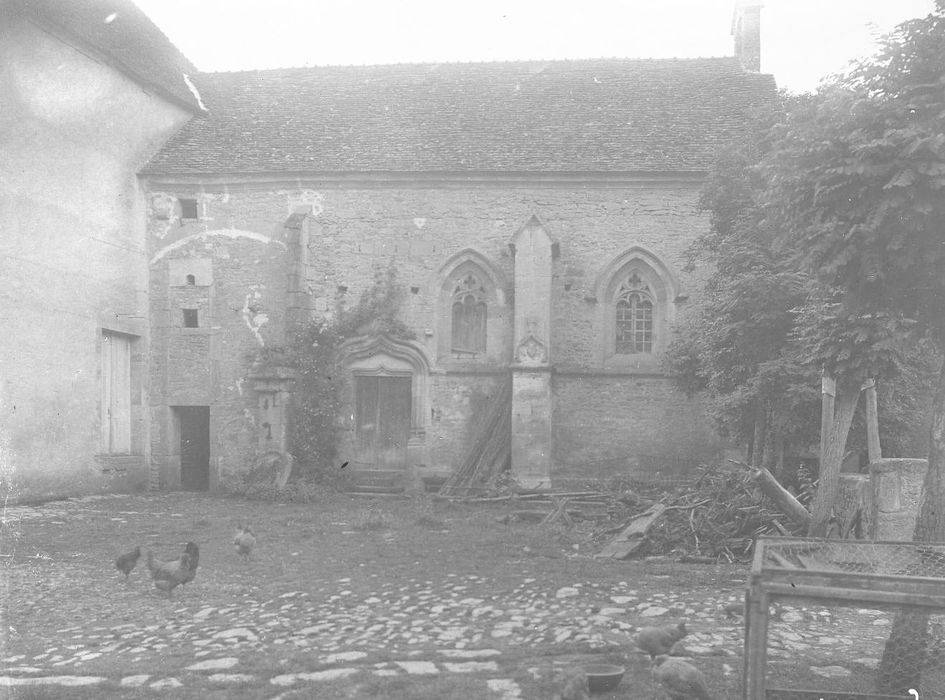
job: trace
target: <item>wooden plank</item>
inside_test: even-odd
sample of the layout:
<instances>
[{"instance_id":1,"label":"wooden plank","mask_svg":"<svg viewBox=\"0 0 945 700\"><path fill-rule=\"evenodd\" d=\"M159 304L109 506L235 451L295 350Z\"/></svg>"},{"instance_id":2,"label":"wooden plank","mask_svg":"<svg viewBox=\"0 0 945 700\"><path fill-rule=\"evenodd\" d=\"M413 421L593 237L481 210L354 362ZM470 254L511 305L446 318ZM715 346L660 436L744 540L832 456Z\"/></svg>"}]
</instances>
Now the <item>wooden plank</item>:
<instances>
[{"instance_id":1,"label":"wooden plank","mask_svg":"<svg viewBox=\"0 0 945 700\"><path fill-rule=\"evenodd\" d=\"M819 571L842 571L842 569L833 565L828 562L814 556L802 553L797 553L797 558L802 567L806 569L811 569Z\"/></svg>"},{"instance_id":2,"label":"wooden plank","mask_svg":"<svg viewBox=\"0 0 945 700\"><path fill-rule=\"evenodd\" d=\"M924 578L890 575L869 575L856 572L834 571L822 571L806 569L782 570L766 570L764 577L769 583L782 583L788 585L796 585L823 586L856 590L902 591L917 594L934 594L945 589L945 580L938 578Z\"/></svg>"},{"instance_id":3,"label":"wooden plank","mask_svg":"<svg viewBox=\"0 0 945 700\"><path fill-rule=\"evenodd\" d=\"M930 593L915 593L903 591L883 591L868 589L855 589L787 583L770 583L764 582L763 587L768 594L787 597L811 599L830 605L849 603L861 604L870 602L888 605L901 605L922 607L945 608L945 595L938 595Z\"/></svg>"},{"instance_id":4,"label":"wooden plank","mask_svg":"<svg viewBox=\"0 0 945 700\"><path fill-rule=\"evenodd\" d=\"M658 503L645 512L635 517L626 528L608 542L605 546L595 557L600 558L608 558L625 559L638 549L642 544L648 531L663 515L666 509L665 505Z\"/></svg>"},{"instance_id":5,"label":"wooden plank","mask_svg":"<svg viewBox=\"0 0 945 700\"><path fill-rule=\"evenodd\" d=\"M882 455L879 432L878 415L878 406L877 395L874 379L869 379L864 384L865 394L868 458L870 463L875 463L881 459Z\"/></svg>"},{"instance_id":6,"label":"wooden plank","mask_svg":"<svg viewBox=\"0 0 945 700\"><path fill-rule=\"evenodd\" d=\"M770 602L766 593L760 582L754 581L750 587L747 598L747 607L745 641L745 667L744 700L754 700L765 697L765 682L767 634L769 621L769 606Z\"/></svg>"},{"instance_id":7,"label":"wooden plank","mask_svg":"<svg viewBox=\"0 0 945 700\"><path fill-rule=\"evenodd\" d=\"M770 551L766 553L766 555L777 562L782 568L789 569L796 569L797 567L790 561L775 551Z\"/></svg>"},{"instance_id":8,"label":"wooden plank","mask_svg":"<svg viewBox=\"0 0 945 700\"><path fill-rule=\"evenodd\" d=\"M511 402L512 382L510 378L500 387L494 402L484 416L476 431L471 446L454 472L441 487L439 494L445 496L468 495L470 491L484 491L488 483L493 477L510 468L511 458Z\"/></svg>"},{"instance_id":9,"label":"wooden plank","mask_svg":"<svg viewBox=\"0 0 945 700\"><path fill-rule=\"evenodd\" d=\"M910 695L896 696L881 694L856 692L815 690L790 688L769 687L766 692L765 700L778 700L782 697L786 700L910 700L914 697Z\"/></svg>"}]
</instances>

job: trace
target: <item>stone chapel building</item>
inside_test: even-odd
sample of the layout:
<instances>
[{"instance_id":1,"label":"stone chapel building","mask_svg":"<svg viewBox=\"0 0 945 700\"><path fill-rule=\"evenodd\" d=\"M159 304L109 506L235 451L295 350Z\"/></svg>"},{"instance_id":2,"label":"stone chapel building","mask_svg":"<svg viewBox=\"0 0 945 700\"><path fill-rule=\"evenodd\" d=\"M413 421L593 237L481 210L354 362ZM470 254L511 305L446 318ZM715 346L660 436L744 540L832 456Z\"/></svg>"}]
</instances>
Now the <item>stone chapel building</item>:
<instances>
[{"instance_id":1,"label":"stone chapel building","mask_svg":"<svg viewBox=\"0 0 945 700\"><path fill-rule=\"evenodd\" d=\"M199 74L129 0L16 0L27 8L1 27L4 66L0 81L27 130L0 132L17 162L3 171L3 205L17 225L6 246L14 331L0 343L6 407L17 404L16 421L0 435L25 481L66 492L127 488L216 489L230 476L285 453L285 379L261 374L252 362L261 347L282 345L297 326L356 300L378 271L394 266L408 297L400 313L417 338L363 337L347 344L343 458L359 473L383 472L433 480L450 474L470 447L477 424L496 402L511 394L512 473L528 487L694 463L717 454L721 446L699 402L680 394L661 370L660 356L703 281L685 270L685 250L710 224L697 202L704 177L720 148L746 135L755 110L777 99L773 77L760 73L760 0L738 0L733 20L734 57L702 59L537 61L302 68ZM46 267L27 268L43 252Z\"/></svg>"},{"instance_id":2,"label":"stone chapel building","mask_svg":"<svg viewBox=\"0 0 945 700\"><path fill-rule=\"evenodd\" d=\"M262 344L280 345L300 320L332 313L340 299L356 300L380 268L393 265L409 292L402 313L416 341L366 336L348 347L343 459L357 471L400 471L431 479L449 474L469 447L475 425L511 381L513 474L529 486L698 462L717 454L720 446L698 400L687 400L661 371L660 355L702 281L684 270L686 248L709 224L697 205L701 183L719 148L745 135L754 110L775 99L774 78L759 73L759 3L740 3L735 15L736 57L703 59L538 61L301 68L197 75L195 80L208 113L194 118L141 170L148 197L152 351L152 485L164 488L211 487L265 453L284 451L284 384L253 374L250 357Z\"/></svg>"}]
</instances>

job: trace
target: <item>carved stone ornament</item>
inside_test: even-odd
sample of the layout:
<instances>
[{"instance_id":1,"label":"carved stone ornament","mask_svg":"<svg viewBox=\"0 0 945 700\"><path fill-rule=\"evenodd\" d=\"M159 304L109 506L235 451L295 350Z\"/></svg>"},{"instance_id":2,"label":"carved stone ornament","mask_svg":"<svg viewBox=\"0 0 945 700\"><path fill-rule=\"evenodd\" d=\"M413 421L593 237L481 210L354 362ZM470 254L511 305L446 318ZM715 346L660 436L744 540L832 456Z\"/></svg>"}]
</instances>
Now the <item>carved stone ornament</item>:
<instances>
[{"instance_id":1,"label":"carved stone ornament","mask_svg":"<svg viewBox=\"0 0 945 700\"><path fill-rule=\"evenodd\" d=\"M516 353L516 358L519 363L525 365L541 365L547 363L547 354L546 347L535 335L530 333L526 338L522 340L518 346Z\"/></svg>"}]
</instances>

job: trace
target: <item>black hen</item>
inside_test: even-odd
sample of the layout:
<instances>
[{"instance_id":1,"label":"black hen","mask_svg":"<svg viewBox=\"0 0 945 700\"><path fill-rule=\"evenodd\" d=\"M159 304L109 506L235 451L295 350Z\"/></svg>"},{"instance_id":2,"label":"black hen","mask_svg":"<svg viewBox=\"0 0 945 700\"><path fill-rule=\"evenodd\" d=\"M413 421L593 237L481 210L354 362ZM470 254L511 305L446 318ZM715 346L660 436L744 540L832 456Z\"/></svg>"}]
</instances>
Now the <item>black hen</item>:
<instances>
[{"instance_id":1,"label":"black hen","mask_svg":"<svg viewBox=\"0 0 945 700\"><path fill-rule=\"evenodd\" d=\"M127 580L130 573L135 567L141 554L140 546L136 546L133 550L119 556L116 560L116 568L124 574Z\"/></svg>"},{"instance_id":2,"label":"black hen","mask_svg":"<svg viewBox=\"0 0 945 700\"><path fill-rule=\"evenodd\" d=\"M197 544L193 542L187 542L185 548L185 552L188 556L189 560L189 567L181 580L181 584L187 584L194 580L199 562L199 548Z\"/></svg>"}]
</instances>

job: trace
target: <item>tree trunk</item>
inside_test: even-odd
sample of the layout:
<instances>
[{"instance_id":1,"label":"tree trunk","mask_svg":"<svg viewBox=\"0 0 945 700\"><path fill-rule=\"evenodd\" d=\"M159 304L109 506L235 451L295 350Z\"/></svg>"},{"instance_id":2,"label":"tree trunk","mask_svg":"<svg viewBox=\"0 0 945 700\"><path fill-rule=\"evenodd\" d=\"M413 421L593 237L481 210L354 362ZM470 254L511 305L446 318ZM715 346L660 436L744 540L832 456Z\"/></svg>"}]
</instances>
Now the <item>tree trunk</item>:
<instances>
[{"instance_id":1,"label":"tree trunk","mask_svg":"<svg viewBox=\"0 0 945 700\"><path fill-rule=\"evenodd\" d=\"M781 486L768 470L762 469L751 469L750 477L763 493L771 499L779 508L785 514L797 525L803 527L809 527L810 519L810 514L798 500L789 492Z\"/></svg>"},{"instance_id":2,"label":"tree trunk","mask_svg":"<svg viewBox=\"0 0 945 700\"><path fill-rule=\"evenodd\" d=\"M774 474L779 481L783 481L785 476L785 458L787 447L787 441L783 434L779 434L777 438L776 461L774 468Z\"/></svg>"},{"instance_id":3,"label":"tree trunk","mask_svg":"<svg viewBox=\"0 0 945 700\"><path fill-rule=\"evenodd\" d=\"M878 403L875 382L873 379L869 379L864 385L868 450L868 462L873 463L882 458L878 419Z\"/></svg>"},{"instance_id":4,"label":"tree trunk","mask_svg":"<svg viewBox=\"0 0 945 700\"><path fill-rule=\"evenodd\" d=\"M943 358L935 394L933 400L927 473L924 482L920 510L914 534L914 540L928 542L945 542L945 358Z\"/></svg>"},{"instance_id":5,"label":"tree trunk","mask_svg":"<svg viewBox=\"0 0 945 700\"><path fill-rule=\"evenodd\" d=\"M822 419L821 452L819 481L811 509L811 519L808 531L809 537L826 537L828 524L839 492L840 473L846 443L859 395L859 388L852 389L836 385L835 396L828 396L828 379L825 377L824 412Z\"/></svg>"},{"instance_id":6,"label":"tree trunk","mask_svg":"<svg viewBox=\"0 0 945 700\"><path fill-rule=\"evenodd\" d=\"M777 436L770 406L767 406L766 415L766 424L764 448L761 466L770 471L774 471L777 459Z\"/></svg>"},{"instance_id":7,"label":"tree trunk","mask_svg":"<svg viewBox=\"0 0 945 700\"><path fill-rule=\"evenodd\" d=\"M888 694L900 694L905 696L910 688L920 688L923 663L926 659L929 637L928 612L912 609L902 609L895 616L890 636L886 643L878 674L878 691ZM913 540L927 542L945 542L945 357L943 360L933 401L928 464Z\"/></svg>"},{"instance_id":8,"label":"tree trunk","mask_svg":"<svg viewBox=\"0 0 945 700\"><path fill-rule=\"evenodd\" d=\"M752 446L750 464L756 468L762 465L764 451L766 427L766 418L763 405L757 401L755 409L754 433L752 441Z\"/></svg>"}]
</instances>

